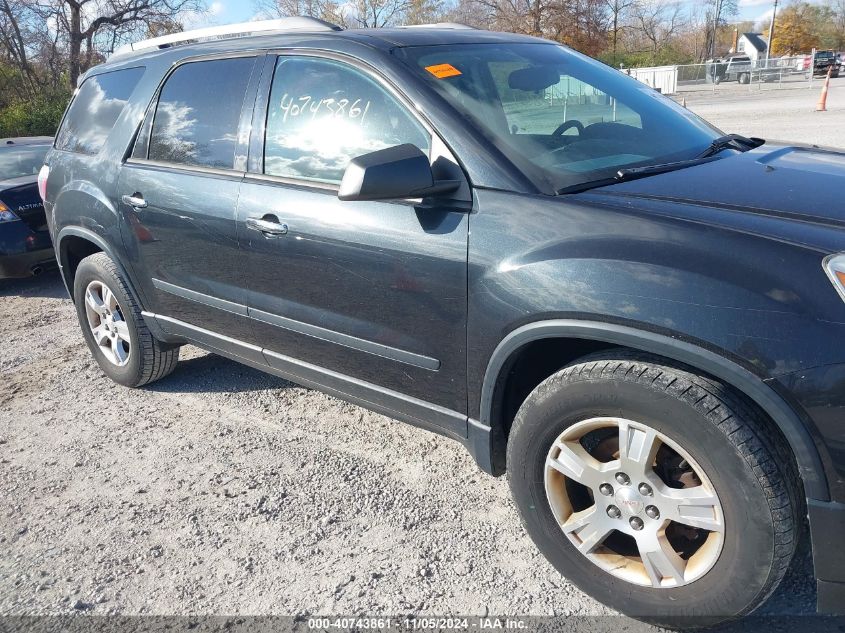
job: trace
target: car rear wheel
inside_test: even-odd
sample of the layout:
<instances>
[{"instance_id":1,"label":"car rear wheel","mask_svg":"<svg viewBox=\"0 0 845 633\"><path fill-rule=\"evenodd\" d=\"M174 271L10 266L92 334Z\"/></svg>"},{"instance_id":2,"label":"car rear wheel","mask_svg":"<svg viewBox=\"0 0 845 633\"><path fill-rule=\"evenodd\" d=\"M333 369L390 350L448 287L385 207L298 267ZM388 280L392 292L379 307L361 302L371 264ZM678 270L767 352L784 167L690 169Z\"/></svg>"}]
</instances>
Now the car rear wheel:
<instances>
[{"instance_id":1,"label":"car rear wheel","mask_svg":"<svg viewBox=\"0 0 845 633\"><path fill-rule=\"evenodd\" d=\"M178 362L179 348L163 344L154 338L145 323L140 308L129 292L127 282L113 261L105 253L96 253L82 260L77 269L74 281L74 299L83 335L95 359L105 374L117 383L131 387L137 387L157 380L171 373Z\"/></svg>"},{"instance_id":2,"label":"car rear wheel","mask_svg":"<svg viewBox=\"0 0 845 633\"><path fill-rule=\"evenodd\" d=\"M507 462L511 490L529 535L558 571L595 598L626 614L666 625L708 625L749 613L763 602L782 579L794 552L800 505L796 468L780 437L754 407L723 385L656 357L640 356L621 351L586 358L548 378L533 391L520 408L509 436Z\"/></svg>"}]
</instances>

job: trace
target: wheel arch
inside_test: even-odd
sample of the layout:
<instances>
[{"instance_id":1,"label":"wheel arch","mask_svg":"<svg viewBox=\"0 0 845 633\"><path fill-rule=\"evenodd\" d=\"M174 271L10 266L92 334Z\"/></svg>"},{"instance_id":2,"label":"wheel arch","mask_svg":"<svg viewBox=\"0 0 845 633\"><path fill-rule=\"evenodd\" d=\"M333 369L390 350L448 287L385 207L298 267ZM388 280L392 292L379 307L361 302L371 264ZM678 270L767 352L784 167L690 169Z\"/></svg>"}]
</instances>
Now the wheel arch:
<instances>
[{"instance_id":1,"label":"wheel arch","mask_svg":"<svg viewBox=\"0 0 845 633\"><path fill-rule=\"evenodd\" d=\"M495 349L489 361L482 385L479 421L470 420L470 431L484 431L489 445L483 456L476 446L473 451L487 469L496 474L504 473L504 452L507 441L507 387L512 370L527 347L539 342L564 341L574 344L575 353L557 359L558 369L565 363L602 348L624 347L658 355L702 371L735 388L758 406L777 426L787 441L795 457L807 498L829 501L827 478L814 440L796 411L759 376L715 351L666 335L618 324L567 319L557 319L531 323L518 328L506 336Z\"/></svg>"},{"instance_id":2,"label":"wheel arch","mask_svg":"<svg viewBox=\"0 0 845 633\"><path fill-rule=\"evenodd\" d=\"M66 226L61 229L57 235L55 248L63 281L69 294L73 299L73 291L74 279L77 267L84 257L99 252L104 252L115 264L128 282L128 287L138 305L143 306L126 270L114 250L103 237L87 228L76 226Z\"/></svg>"}]
</instances>

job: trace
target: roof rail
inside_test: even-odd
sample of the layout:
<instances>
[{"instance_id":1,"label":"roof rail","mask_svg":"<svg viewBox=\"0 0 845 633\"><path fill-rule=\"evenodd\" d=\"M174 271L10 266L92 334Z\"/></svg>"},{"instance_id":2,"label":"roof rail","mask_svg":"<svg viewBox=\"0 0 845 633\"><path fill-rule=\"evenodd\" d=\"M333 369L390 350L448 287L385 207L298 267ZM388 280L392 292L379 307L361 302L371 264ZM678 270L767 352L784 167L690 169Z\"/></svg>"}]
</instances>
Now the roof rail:
<instances>
[{"instance_id":1,"label":"roof rail","mask_svg":"<svg viewBox=\"0 0 845 633\"><path fill-rule=\"evenodd\" d=\"M305 31L341 31L341 27L313 17L296 16L276 19L255 21L202 28L170 34L124 45L116 49L110 58L124 56L134 52L159 48L166 48L180 43L209 40L243 37L254 34L272 32Z\"/></svg>"},{"instance_id":2,"label":"roof rail","mask_svg":"<svg viewBox=\"0 0 845 633\"><path fill-rule=\"evenodd\" d=\"M405 25L400 28L428 28L449 29L453 29L464 30L462 29L476 30L476 27L454 22L443 22L439 23L421 24Z\"/></svg>"}]
</instances>

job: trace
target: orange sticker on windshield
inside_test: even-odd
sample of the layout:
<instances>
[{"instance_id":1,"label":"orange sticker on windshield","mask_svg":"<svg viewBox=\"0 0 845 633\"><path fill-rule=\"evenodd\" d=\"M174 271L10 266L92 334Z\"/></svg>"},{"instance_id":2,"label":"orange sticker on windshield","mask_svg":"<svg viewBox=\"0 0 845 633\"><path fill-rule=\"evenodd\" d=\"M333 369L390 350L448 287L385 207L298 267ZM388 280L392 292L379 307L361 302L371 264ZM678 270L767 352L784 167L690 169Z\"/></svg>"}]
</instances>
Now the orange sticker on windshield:
<instances>
[{"instance_id":1,"label":"orange sticker on windshield","mask_svg":"<svg viewBox=\"0 0 845 633\"><path fill-rule=\"evenodd\" d=\"M425 69L436 77L442 79L463 74L452 65L447 63L445 64L439 64L425 67Z\"/></svg>"}]
</instances>

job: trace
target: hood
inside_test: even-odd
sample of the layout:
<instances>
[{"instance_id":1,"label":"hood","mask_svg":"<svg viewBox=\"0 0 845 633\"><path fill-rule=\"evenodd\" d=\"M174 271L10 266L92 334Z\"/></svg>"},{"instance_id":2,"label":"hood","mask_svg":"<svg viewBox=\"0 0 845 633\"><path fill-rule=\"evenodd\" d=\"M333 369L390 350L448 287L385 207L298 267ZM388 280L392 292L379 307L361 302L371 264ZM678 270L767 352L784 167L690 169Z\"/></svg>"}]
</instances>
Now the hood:
<instances>
[{"instance_id":1,"label":"hood","mask_svg":"<svg viewBox=\"0 0 845 633\"><path fill-rule=\"evenodd\" d=\"M713 207L744 212L776 216L845 227L845 152L816 147L774 144L768 143L758 148L692 167L593 190L589 193L601 196L646 199Z\"/></svg>"}]
</instances>

